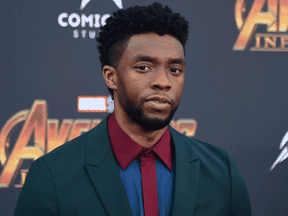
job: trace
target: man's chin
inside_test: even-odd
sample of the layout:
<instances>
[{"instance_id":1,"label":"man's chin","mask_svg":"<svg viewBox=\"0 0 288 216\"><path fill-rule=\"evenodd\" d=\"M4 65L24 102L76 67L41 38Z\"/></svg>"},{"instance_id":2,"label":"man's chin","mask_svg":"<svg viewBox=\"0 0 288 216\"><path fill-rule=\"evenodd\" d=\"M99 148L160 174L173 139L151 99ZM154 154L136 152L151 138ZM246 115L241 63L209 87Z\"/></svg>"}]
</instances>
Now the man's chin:
<instances>
[{"instance_id":1,"label":"man's chin","mask_svg":"<svg viewBox=\"0 0 288 216\"><path fill-rule=\"evenodd\" d=\"M173 117L176 110L166 110L164 111L147 109L143 108L141 109L131 106L126 106L126 109L124 109L126 113L130 118L130 119L136 123L142 128L147 131L153 131L162 129L169 125L169 124Z\"/></svg>"},{"instance_id":2,"label":"man's chin","mask_svg":"<svg viewBox=\"0 0 288 216\"><path fill-rule=\"evenodd\" d=\"M162 129L169 125L170 122L169 117L149 117L145 116L144 118L138 119L138 124L144 129L149 131L153 131Z\"/></svg>"}]
</instances>

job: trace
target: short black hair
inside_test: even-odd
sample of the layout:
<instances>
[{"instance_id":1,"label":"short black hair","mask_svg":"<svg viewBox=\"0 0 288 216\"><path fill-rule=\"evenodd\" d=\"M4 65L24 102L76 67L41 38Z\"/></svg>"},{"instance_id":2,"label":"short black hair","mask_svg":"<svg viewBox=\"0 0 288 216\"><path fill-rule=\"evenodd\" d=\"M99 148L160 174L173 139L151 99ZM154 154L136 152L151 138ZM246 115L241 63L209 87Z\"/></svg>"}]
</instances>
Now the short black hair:
<instances>
[{"instance_id":1,"label":"short black hair","mask_svg":"<svg viewBox=\"0 0 288 216\"><path fill-rule=\"evenodd\" d=\"M136 6L125 9L120 9L112 14L114 15L106 19L106 24L100 28L99 36L95 39L98 43L97 47L99 51L102 68L107 65L117 68L119 62L128 43L130 38L134 35L153 32L161 36L168 34L179 40L183 47L185 54L185 46L188 35L188 23L183 16L181 18L179 13L173 13L171 9L167 6L163 7L160 3L156 2L151 5L145 6ZM109 92L114 100L113 90L108 87Z\"/></svg>"}]
</instances>

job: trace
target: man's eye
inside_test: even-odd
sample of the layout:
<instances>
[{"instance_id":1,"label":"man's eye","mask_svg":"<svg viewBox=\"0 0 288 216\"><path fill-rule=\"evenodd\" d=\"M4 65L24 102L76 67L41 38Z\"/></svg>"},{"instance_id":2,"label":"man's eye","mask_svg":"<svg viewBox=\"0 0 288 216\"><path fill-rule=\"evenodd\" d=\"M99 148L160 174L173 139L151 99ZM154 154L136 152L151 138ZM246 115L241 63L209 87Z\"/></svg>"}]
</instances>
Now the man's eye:
<instances>
[{"instance_id":1,"label":"man's eye","mask_svg":"<svg viewBox=\"0 0 288 216\"><path fill-rule=\"evenodd\" d=\"M181 74L182 72L182 70L178 68L171 68L171 70L173 73L177 73L178 70Z\"/></svg>"},{"instance_id":2,"label":"man's eye","mask_svg":"<svg viewBox=\"0 0 288 216\"><path fill-rule=\"evenodd\" d=\"M147 70L150 69L146 66L137 66L134 68L142 70L145 71L143 70Z\"/></svg>"}]
</instances>

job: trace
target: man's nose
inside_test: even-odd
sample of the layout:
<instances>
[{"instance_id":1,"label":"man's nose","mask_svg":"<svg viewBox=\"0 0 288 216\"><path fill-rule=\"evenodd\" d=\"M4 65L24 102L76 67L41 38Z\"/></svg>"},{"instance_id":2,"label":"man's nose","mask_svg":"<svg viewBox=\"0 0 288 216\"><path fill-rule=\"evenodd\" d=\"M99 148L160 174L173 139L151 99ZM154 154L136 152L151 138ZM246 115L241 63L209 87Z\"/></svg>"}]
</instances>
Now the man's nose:
<instances>
[{"instance_id":1,"label":"man's nose","mask_svg":"<svg viewBox=\"0 0 288 216\"><path fill-rule=\"evenodd\" d=\"M158 72L155 72L155 75L152 83L152 87L154 88L158 88L167 90L171 89L171 84L169 78L169 71L168 71L163 68L160 69L156 71Z\"/></svg>"}]
</instances>

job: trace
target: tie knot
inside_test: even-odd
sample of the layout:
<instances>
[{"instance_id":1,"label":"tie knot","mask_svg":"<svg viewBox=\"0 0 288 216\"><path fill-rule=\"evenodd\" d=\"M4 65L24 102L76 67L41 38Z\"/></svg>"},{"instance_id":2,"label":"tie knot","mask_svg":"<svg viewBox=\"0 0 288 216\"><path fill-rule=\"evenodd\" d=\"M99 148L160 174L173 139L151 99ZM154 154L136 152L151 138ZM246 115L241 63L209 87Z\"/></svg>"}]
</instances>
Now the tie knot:
<instances>
[{"instance_id":1,"label":"tie knot","mask_svg":"<svg viewBox=\"0 0 288 216\"><path fill-rule=\"evenodd\" d=\"M151 150L153 149L148 149L148 150L143 148L140 153L136 156L137 159L141 159L141 161L152 160L156 158L156 154Z\"/></svg>"}]
</instances>

